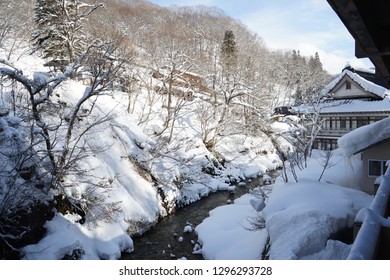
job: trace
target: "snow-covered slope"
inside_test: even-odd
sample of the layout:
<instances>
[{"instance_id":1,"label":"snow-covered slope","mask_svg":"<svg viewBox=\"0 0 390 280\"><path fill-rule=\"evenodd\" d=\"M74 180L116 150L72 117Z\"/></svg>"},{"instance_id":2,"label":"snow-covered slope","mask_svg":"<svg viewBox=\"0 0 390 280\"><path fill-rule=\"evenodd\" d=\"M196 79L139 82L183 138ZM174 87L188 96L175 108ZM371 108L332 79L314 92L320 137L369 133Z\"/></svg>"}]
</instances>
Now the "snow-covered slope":
<instances>
[{"instance_id":1,"label":"snow-covered slope","mask_svg":"<svg viewBox=\"0 0 390 280\"><path fill-rule=\"evenodd\" d=\"M213 153L207 149L201 139L201 126L195 112L200 99L188 101L177 121L172 141L168 144L165 137L156 137L155 132L160 130L164 120L162 98L157 96L153 104L149 121L140 122L148 108L148 91L142 91L134 102L134 111L128 114L129 95L124 92L116 91L100 97L92 104L83 108L74 134L88 132L82 135L87 153L78 164L78 168L84 172L69 174L64 180L67 194L82 201L85 194L93 195L98 203L90 206L90 211L84 224L80 224L80 216L73 213L55 213L54 218L46 223L47 234L39 243L26 246L22 250L25 259L56 259L76 252L84 259L114 259L119 257L122 251L130 252L135 248L129 235L143 232L156 222L158 218L169 214L175 207L193 202L212 192L228 189L233 182L261 175L268 170L278 167L280 162L270 143L260 137L246 137L238 135L227 137L218 143L217 149L225 161L225 165L220 164ZM75 80L67 80L57 88L50 101L66 114L85 92L87 86ZM33 56L23 56L12 62L28 77L45 77L46 68L42 66L45 61ZM61 129L56 132L57 146L60 147L65 135ZM103 116L108 119L97 126L90 126ZM59 120L57 115L47 116L53 124ZM91 194L91 186L97 186Z\"/></svg>"}]
</instances>

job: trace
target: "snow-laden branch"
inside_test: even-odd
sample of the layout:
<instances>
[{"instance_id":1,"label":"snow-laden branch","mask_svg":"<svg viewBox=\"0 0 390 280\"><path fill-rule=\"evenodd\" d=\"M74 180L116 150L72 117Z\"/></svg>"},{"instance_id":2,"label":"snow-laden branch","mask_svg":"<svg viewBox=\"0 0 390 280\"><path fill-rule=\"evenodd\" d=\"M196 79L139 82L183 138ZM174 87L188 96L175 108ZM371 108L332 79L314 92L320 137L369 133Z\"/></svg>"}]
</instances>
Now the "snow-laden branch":
<instances>
[{"instance_id":1,"label":"snow-laden branch","mask_svg":"<svg viewBox=\"0 0 390 280\"><path fill-rule=\"evenodd\" d=\"M73 65L69 65L64 73L61 73L52 77L43 79L35 77L31 79L24 75L23 72L11 63L3 59L0 59L0 63L7 67L0 67L0 75L5 76L17 81L23 85L27 90L31 94L35 95L45 89L48 89L48 95L50 95L53 89L70 76L73 71ZM43 103L42 101L36 100L37 104Z\"/></svg>"},{"instance_id":2,"label":"snow-laden branch","mask_svg":"<svg viewBox=\"0 0 390 280\"><path fill-rule=\"evenodd\" d=\"M32 91L32 81L25 76L24 76L22 71L18 69L10 63L8 61L1 59L0 64L2 64L6 66L7 67L0 67L0 75L5 76L6 76L21 83L29 92Z\"/></svg>"}]
</instances>

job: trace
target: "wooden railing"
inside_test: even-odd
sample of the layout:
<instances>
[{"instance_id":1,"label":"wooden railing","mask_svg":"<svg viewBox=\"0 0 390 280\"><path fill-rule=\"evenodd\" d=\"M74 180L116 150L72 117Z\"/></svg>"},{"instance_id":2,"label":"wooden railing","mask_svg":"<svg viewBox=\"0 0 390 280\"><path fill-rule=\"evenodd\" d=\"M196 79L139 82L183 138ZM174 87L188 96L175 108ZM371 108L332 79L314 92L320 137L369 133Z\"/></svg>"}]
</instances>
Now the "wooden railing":
<instances>
[{"instance_id":1,"label":"wooden railing","mask_svg":"<svg viewBox=\"0 0 390 280\"><path fill-rule=\"evenodd\" d=\"M355 220L355 226L354 231L355 239L347 259L352 260L357 260L390 259L390 219L388 219L390 207L389 208L390 185L390 168L388 168L385 174L381 178L379 187L369 208L362 209L357 216Z\"/></svg>"}]
</instances>

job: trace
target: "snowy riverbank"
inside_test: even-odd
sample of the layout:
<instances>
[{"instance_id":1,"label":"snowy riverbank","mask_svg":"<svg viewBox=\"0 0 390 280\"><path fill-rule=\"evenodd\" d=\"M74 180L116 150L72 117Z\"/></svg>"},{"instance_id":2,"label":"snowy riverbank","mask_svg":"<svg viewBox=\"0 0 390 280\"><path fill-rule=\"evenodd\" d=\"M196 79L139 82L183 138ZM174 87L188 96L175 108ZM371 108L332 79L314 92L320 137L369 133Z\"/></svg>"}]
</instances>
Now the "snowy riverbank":
<instances>
[{"instance_id":1,"label":"snowy riverbank","mask_svg":"<svg viewBox=\"0 0 390 280\"><path fill-rule=\"evenodd\" d=\"M161 111L165 96L155 95L156 101L150 117L153 121L140 124L140 119L145 109L143 104L147 104L148 92L141 92L136 102L134 112L130 114L127 109L128 93L117 91L99 97L93 105L93 111L86 110L77 123L77 131L87 131L82 140L88 152L78 163L79 173L64 178L65 191L68 196L81 201L84 196L89 194L99 198L100 202L90 206L84 223L79 222L82 218L78 214L56 212L53 219L45 223L47 231L39 243L26 246L21 251L24 259L57 259L67 256L85 259L118 259L122 251L131 252L135 247L129 235L142 233L157 222L159 218L171 214L177 206L192 203L213 192L233 188L232 183L238 182L248 177L254 177L280 166L279 156L273 151L272 144L261 136L257 137L238 135L227 136L219 142L216 148L218 154L211 153L202 141L200 123L193 109L203 102L200 98L188 101L175 128L175 136L170 143L163 137L155 137L155 131L161 129L165 118ZM73 80L67 80L60 85L50 102L63 109L64 115L86 90L87 86ZM30 79L47 71L43 60L34 56L24 56L15 61L16 66L20 67ZM21 140L30 132L24 129L25 124L18 118L18 126L13 125L12 132ZM7 134L13 119L17 118L11 115L3 118ZM62 121L56 115L48 116L53 123ZM90 126L103 117L108 118L98 126ZM62 130L58 131L57 139L63 139ZM92 186L96 186L91 194ZM44 74L38 76L44 79Z\"/></svg>"}]
</instances>

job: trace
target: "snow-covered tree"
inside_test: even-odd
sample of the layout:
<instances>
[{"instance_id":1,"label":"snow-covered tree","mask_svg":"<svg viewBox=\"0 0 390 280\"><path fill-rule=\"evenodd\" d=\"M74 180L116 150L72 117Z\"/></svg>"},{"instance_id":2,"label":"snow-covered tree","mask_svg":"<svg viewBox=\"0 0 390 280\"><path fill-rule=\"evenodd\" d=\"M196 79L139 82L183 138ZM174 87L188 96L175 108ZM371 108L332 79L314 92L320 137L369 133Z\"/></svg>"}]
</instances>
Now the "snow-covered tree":
<instances>
[{"instance_id":1,"label":"snow-covered tree","mask_svg":"<svg viewBox=\"0 0 390 280\"><path fill-rule=\"evenodd\" d=\"M215 110L214 114L215 122L213 126L209 126L207 136L206 145L210 150L214 149L218 141L226 136L241 133L246 135L258 133L257 128L262 126L263 122L267 120L268 94L262 88L263 86L261 76L263 72L261 70L262 64L252 59L258 55L261 57L262 53L262 48L260 43L255 36L248 35L240 37L240 47L238 48L233 30L226 31L221 43L220 63L219 62L214 81L216 95L214 104Z\"/></svg>"},{"instance_id":2,"label":"snow-covered tree","mask_svg":"<svg viewBox=\"0 0 390 280\"><path fill-rule=\"evenodd\" d=\"M116 209L114 204L105 204L100 200L95 200L99 197L97 189L101 188L101 184L92 184L81 204L78 197L74 197L66 189L75 182L65 183L67 178L84 178L89 176L88 170L80 169L80 162L94 152L88 145L87 139L93 130L111 118L110 111L91 118L89 123L80 123L80 116L83 110L88 111L91 115L98 97L109 93L113 86L117 77L123 70L122 65L126 62L117 56L118 47L115 42L104 42L98 41L89 47L87 52L83 55L82 60L83 67L69 66L64 73L34 73L32 78L26 75L16 67L7 61L0 59L0 77L14 82L18 85L18 92L8 92L3 96L16 95L17 108L14 112L15 116L22 116L25 121L27 150L33 152L37 159L34 167L44 173L44 184L46 191L53 190L58 199L57 211L73 211L86 216L96 204L102 213L97 216L108 218L108 212ZM72 75L74 69L84 69L90 77L90 85L86 87L84 93L72 104L56 102L52 99L59 86ZM59 204L68 207L61 210Z\"/></svg>"},{"instance_id":3,"label":"snow-covered tree","mask_svg":"<svg viewBox=\"0 0 390 280\"><path fill-rule=\"evenodd\" d=\"M35 13L35 22L38 28L33 35L33 42L36 49L41 49L43 53L43 57L48 60L47 65L52 66L61 70L64 70L68 64L76 62L79 57L86 48L86 38L83 32L83 23L88 16L103 4L88 4L79 0L36 0Z\"/></svg>"}]
</instances>

